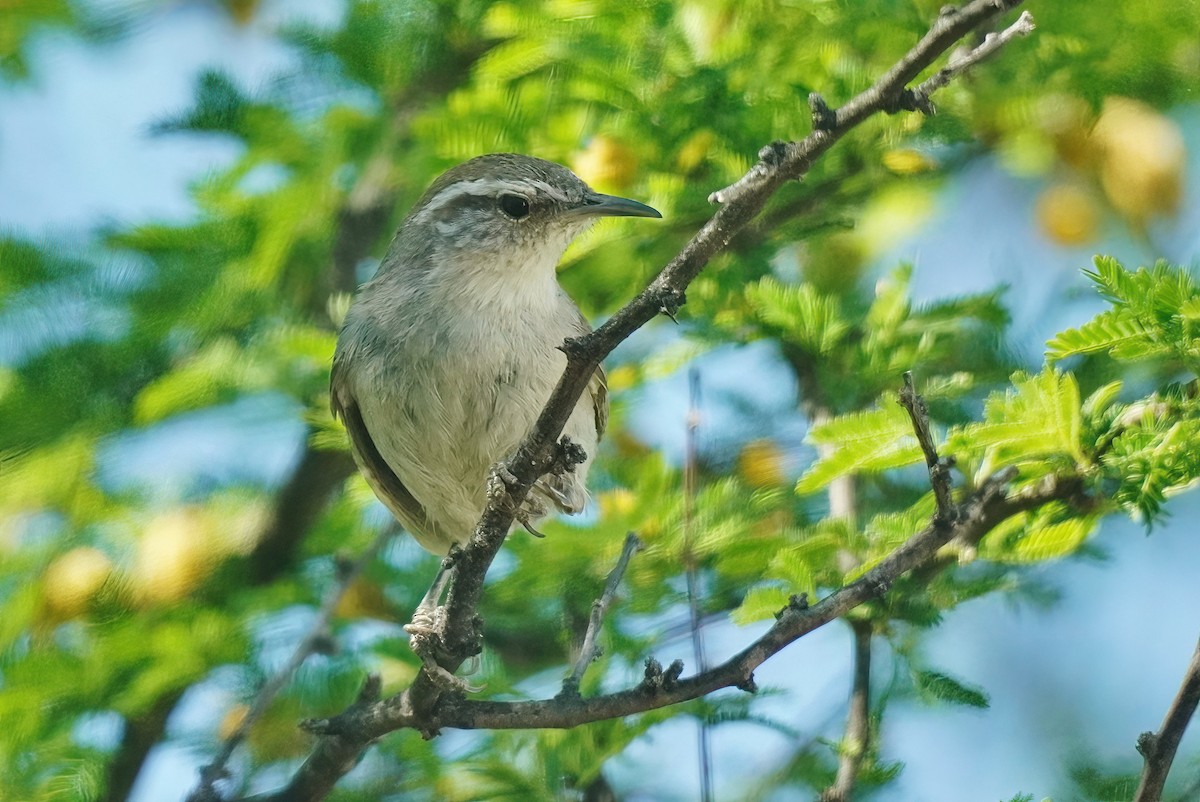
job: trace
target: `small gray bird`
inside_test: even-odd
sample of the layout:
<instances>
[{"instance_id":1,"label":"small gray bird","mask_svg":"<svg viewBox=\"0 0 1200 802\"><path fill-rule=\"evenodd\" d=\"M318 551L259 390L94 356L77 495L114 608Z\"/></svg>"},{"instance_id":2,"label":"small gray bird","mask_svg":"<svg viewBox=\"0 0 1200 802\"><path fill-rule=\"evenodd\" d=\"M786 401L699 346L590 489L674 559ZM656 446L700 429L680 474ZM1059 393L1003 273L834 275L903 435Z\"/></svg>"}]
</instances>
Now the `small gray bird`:
<instances>
[{"instance_id":1,"label":"small gray bird","mask_svg":"<svg viewBox=\"0 0 1200 802\"><path fill-rule=\"evenodd\" d=\"M655 209L632 200L596 193L564 166L518 154L492 154L474 158L447 171L431 185L404 220L374 278L360 288L339 336L331 375L331 404L334 415L345 423L356 462L377 496L424 549L440 555L469 539L487 501L491 468L512 454L529 430L565 368L564 340L590 331L590 326L556 280L556 266L570 242L601 216L662 217ZM570 514L585 506L588 465L606 425L608 402L604 372L598 369L570 417L563 433L587 452L588 460L567 474L540 478L517 517L531 530L550 504ZM409 632L428 632L448 576L443 569L418 608Z\"/></svg>"}]
</instances>

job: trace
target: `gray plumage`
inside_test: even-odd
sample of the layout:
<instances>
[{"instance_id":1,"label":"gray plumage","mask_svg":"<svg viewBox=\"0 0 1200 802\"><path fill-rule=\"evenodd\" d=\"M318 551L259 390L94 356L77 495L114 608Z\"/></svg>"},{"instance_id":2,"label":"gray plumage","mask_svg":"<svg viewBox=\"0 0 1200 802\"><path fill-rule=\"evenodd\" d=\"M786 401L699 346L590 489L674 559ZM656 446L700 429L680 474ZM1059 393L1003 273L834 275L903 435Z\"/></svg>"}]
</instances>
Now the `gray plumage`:
<instances>
[{"instance_id":1,"label":"gray plumage","mask_svg":"<svg viewBox=\"0 0 1200 802\"><path fill-rule=\"evenodd\" d=\"M331 406L348 430L354 456L375 493L424 548L439 554L468 539L485 505L489 468L512 453L528 432L565 367L565 357L557 348L565 339L591 330L581 313L557 283L555 268L568 244L600 215L659 216L654 210L632 201L599 195L561 165L514 154L481 156L451 169L434 182L401 225L375 277L360 288L338 340L331 380ZM572 473L543 477L533 490L535 501L573 514L585 506L587 470L607 420L608 404L604 373L598 370L563 430L590 458Z\"/></svg>"}]
</instances>

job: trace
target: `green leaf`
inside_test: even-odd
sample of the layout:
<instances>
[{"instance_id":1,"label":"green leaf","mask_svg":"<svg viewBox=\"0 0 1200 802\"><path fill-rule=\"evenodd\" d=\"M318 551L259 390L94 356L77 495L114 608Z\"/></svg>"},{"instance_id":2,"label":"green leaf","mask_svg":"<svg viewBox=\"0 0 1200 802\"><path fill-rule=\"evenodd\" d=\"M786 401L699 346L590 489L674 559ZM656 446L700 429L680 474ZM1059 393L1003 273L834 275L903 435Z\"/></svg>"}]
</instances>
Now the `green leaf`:
<instances>
[{"instance_id":1,"label":"green leaf","mask_svg":"<svg viewBox=\"0 0 1200 802\"><path fill-rule=\"evenodd\" d=\"M809 284L785 285L770 276L745 289L746 299L761 322L780 331L785 339L815 354L828 354L838 344L849 329L850 324L842 318L838 299L834 296L821 294Z\"/></svg>"},{"instance_id":2,"label":"green leaf","mask_svg":"<svg viewBox=\"0 0 1200 802\"><path fill-rule=\"evenodd\" d=\"M1080 327L1061 332L1047 343L1046 358L1051 363L1076 355L1106 351L1121 359L1131 360L1166 353L1170 350L1154 341L1151 334L1129 311L1122 309L1105 311Z\"/></svg>"},{"instance_id":3,"label":"green leaf","mask_svg":"<svg viewBox=\"0 0 1200 802\"><path fill-rule=\"evenodd\" d=\"M912 677L919 696L927 701L939 701L953 704L985 709L989 707L989 698L982 689L966 685L944 673L933 671L914 671Z\"/></svg>"},{"instance_id":4,"label":"green leaf","mask_svg":"<svg viewBox=\"0 0 1200 802\"><path fill-rule=\"evenodd\" d=\"M1078 386L1072 374L1062 374L1048 368L1035 376L1014 375L1012 388L1004 394L993 394L985 404L985 422L958 428L949 439L953 449L973 452L981 448L987 449L994 463L1010 464L1055 454L1068 454L1078 463L1086 461L1080 443L1082 420Z\"/></svg>"},{"instance_id":5,"label":"green leaf","mask_svg":"<svg viewBox=\"0 0 1200 802\"><path fill-rule=\"evenodd\" d=\"M1085 418L1093 418L1107 411L1116 399L1123 387L1123 381L1115 380L1099 387L1083 402L1081 412Z\"/></svg>"},{"instance_id":6,"label":"green leaf","mask_svg":"<svg viewBox=\"0 0 1200 802\"><path fill-rule=\"evenodd\" d=\"M832 448L801 477L795 490L801 494L814 492L840 476L861 473L874 473L911 464L922 459L922 453L913 433L908 416L892 396L885 396L877 409L847 414L818 425L809 430L808 440L818 445Z\"/></svg>"},{"instance_id":7,"label":"green leaf","mask_svg":"<svg viewBox=\"0 0 1200 802\"><path fill-rule=\"evenodd\" d=\"M1030 563L1047 561L1065 556L1076 551L1097 528L1098 520L1096 516L1085 516L1033 528L1018 539L1002 558L992 558L1002 562L1019 563Z\"/></svg>"},{"instance_id":8,"label":"green leaf","mask_svg":"<svg viewBox=\"0 0 1200 802\"><path fill-rule=\"evenodd\" d=\"M731 618L737 625L744 625L771 618L788 604L790 592L782 587L774 585L759 585L750 589L739 606L732 611Z\"/></svg>"}]
</instances>

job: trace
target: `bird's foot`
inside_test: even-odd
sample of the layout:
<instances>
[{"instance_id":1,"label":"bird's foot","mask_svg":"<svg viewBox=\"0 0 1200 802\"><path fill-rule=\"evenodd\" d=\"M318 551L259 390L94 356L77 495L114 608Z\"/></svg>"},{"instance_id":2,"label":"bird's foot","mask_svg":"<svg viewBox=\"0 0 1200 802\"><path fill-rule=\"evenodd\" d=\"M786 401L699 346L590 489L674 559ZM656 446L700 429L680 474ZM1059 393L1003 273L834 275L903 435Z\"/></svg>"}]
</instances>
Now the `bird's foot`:
<instances>
[{"instance_id":1,"label":"bird's foot","mask_svg":"<svg viewBox=\"0 0 1200 802\"><path fill-rule=\"evenodd\" d=\"M420 658L427 674L443 691L452 691L462 693L477 693L483 690L483 686L476 686L456 676L437 662L437 656L442 639L445 622L445 607L441 605L434 607L422 605L417 608L411 622L402 628L410 635L410 646L415 654ZM477 655L470 659L468 673L472 673L478 669L479 661Z\"/></svg>"},{"instance_id":2,"label":"bird's foot","mask_svg":"<svg viewBox=\"0 0 1200 802\"><path fill-rule=\"evenodd\" d=\"M462 678L456 676L448 670L437 663L431 655L420 655L427 676L443 691L470 694L478 693L485 689L483 685L474 685Z\"/></svg>"},{"instance_id":3,"label":"bird's foot","mask_svg":"<svg viewBox=\"0 0 1200 802\"><path fill-rule=\"evenodd\" d=\"M441 631L441 627L444 622L445 607L441 605L433 606L420 605L415 610L411 621L403 627L404 631L414 638L428 639L437 637Z\"/></svg>"},{"instance_id":4,"label":"bird's foot","mask_svg":"<svg viewBox=\"0 0 1200 802\"><path fill-rule=\"evenodd\" d=\"M535 536L541 538L546 536L535 528L534 522L546 515L547 510L540 500L528 493L522 502L514 507L511 504L511 490L520 483L504 461L493 464L489 472L485 491L490 501L508 504L513 517L526 531Z\"/></svg>"},{"instance_id":5,"label":"bird's foot","mask_svg":"<svg viewBox=\"0 0 1200 802\"><path fill-rule=\"evenodd\" d=\"M530 494L525 499L514 513L514 519L519 522L528 533L539 538L545 538L544 534L535 528L534 522L548 514L545 506Z\"/></svg>"},{"instance_id":6,"label":"bird's foot","mask_svg":"<svg viewBox=\"0 0 1200 802\"><path fill-rule=\"evenodd\" d=\"M496 501L502 499L508 495L511 489L519 484L519 480L503 460L492 465L489 471L486 486L487 497L491 501Z\"/></svg>"}]
</instances>

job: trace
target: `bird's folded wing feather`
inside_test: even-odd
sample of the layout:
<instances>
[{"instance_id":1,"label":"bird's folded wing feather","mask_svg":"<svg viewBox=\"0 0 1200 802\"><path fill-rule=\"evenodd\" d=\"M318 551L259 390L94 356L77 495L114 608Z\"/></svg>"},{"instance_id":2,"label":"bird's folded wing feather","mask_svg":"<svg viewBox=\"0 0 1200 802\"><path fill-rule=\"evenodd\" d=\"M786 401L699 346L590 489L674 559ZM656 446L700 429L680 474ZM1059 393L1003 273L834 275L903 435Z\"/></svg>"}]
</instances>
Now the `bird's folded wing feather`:
<instances>
[{"instance_id":1,"label":"bird's folded wing feather","mask_svg":"<svg viewBox=\"0 0 1200 802\"><path fill-rule=\"evenodd\" d=\"M349 435L355 457L363 474L381 501L404 523L427 522L428 518L425 509L413 496L387 463L375 444L366 425L353 391L339 364L335 361L332 372L330 393L331 409L334 417L342 421Z\"/></svg>"},{"instance_id":2,"label":"bird's folded wing feather","mask_svg":"<svg viewBox=\"0 0 1200 802\"><path fill-rule=\"evenodd\" d=\"M607 378L604 370L601 365L596 370L589 382L588 391L592 400L598 441L602 438L606 430L609 416L609 408Z\"/></svg>"}]
</instances>

